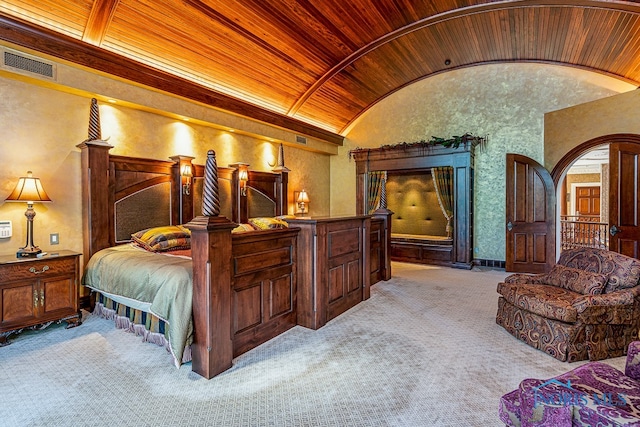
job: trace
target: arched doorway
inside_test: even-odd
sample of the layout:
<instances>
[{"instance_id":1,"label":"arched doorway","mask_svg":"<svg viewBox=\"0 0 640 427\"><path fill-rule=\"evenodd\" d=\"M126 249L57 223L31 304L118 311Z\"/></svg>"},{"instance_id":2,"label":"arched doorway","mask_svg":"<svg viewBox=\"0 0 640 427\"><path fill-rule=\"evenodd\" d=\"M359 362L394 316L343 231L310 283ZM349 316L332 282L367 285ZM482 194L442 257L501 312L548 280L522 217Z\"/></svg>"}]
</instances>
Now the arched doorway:
<instances>
[{"instance_id":1,"label":"arched doorway","mask_svg":"<svg viewBox=\"0 0 640 427\"><path fill-rule=\"evenodd\" d=\"M564 172L557 186L556 194L557 208L559 218L556 237L558 252L574 248L587 247L609 249L609 144L604 144L589 150L577 158Z\"/></svg>"},{"instance_id":2,"label":"arched doorway","mask_svg":"<svg viewBox=\"0 0 640 427\"><path fill-rule=\"evenodd\" d=\"M557 190L569 168L577 158L599 146L609 145L609 170L608 189L604 190L608 192L607 221L608 249L640 259L640 135L634 134L611 134L592 139L576 147L565 155L554 168L551 174Z\"/></svg>"}]
</instances>

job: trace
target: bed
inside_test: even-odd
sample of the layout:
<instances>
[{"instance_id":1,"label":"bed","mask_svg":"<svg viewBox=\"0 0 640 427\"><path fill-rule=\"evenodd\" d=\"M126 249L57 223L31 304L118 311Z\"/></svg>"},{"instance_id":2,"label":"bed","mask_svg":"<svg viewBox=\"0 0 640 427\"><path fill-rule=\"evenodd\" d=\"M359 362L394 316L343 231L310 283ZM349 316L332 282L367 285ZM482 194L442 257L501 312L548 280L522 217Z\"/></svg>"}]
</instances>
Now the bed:
<instances>
[{"instance_id":1,"label":"bed","mask_svg":"<svg viewBox=\"0 0 640 427\"><path fill-rule=\"evenodd\" d=\"M255 217L272 218L286 213L287 171L266 172L248 171L246 183L239 180L243 164L217 168L221 215L201 216L205 167L192 163L193 157L175 156L168 161L109 155L110 146L100 140L81 143L83 177L83 198L84 258L87 263L83 281L92 291L97 312L124 321L124 326L169 349L177 366L191 358L193 371L209 379L230 367L233 358L282 333L296 324L296 228L269 228L265 230L231 233L237 226ZM144 229L183 224L190 230L190 252L152 253L130 243L132 234ZM125 277L132 283L148 283L145 286L124 290ZM160 280L150 281L151 272L156 272ZM113 271L122 271L119 278ZM152 268L141 271L146 264Z\"/></svg>"}]
</instances>

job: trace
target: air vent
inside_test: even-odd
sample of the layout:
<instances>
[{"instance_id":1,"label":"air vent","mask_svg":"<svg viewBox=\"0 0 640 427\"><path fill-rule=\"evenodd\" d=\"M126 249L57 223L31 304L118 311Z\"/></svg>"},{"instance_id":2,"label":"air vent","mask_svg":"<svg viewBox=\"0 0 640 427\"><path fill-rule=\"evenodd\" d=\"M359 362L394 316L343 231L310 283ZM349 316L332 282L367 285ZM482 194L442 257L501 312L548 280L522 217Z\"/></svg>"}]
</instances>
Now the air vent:
<instances>
[{"instance_id":1,"label":"air vent","mask_svg":"<svg viewBox=\"0 0 640 427\"><path fill-rule=\"evenodd\" d=\"M27 75L43 77L50 80L55 80L56 76L56 68L55 64L43 60L39 58L24 54L20 52L11 50L4 48L6 49L2 49L2 68L12 71Z\"/></svg>"},{"instance_id":2,"label":"air vent","mask_svg":"<svg viewBox=\"0 0 640 427\"><path fill-rule=\"evenodd\" d=\"M297 135L296 136L296 143L303 144L307 144L307 138L303 136Z\"/></svg>"}]
</instances>

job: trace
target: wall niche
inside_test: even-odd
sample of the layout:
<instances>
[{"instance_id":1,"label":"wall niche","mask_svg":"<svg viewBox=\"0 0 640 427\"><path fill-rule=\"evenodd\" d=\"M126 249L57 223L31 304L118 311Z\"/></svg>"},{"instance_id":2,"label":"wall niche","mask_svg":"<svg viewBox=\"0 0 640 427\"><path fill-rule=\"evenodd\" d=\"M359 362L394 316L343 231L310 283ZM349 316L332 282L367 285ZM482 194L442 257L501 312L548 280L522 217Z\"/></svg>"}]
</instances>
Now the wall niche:
<instances>
[{"instance_id":1,"label":"wall niche","mask_svg":"<svg viewBox=\"0 0 640 427\"><path fill-rule=\"evenodd\" d=\"M391 260L398 261L442 265L468 269L472 268L473 220L473 164L475 144L470 142L452 146L435 145L423 143L401 144L373 149L353 149L350 154L356 160L357 200L357 214L370 214L373 210L371 185L377 175L384 171L386 208L393 211L391 230ZM450 189L449 221L443 212L432 171L446 170L448 182L446 187ZM444 198L442 189L439 195Z\"/></svg>"}]
</instances>

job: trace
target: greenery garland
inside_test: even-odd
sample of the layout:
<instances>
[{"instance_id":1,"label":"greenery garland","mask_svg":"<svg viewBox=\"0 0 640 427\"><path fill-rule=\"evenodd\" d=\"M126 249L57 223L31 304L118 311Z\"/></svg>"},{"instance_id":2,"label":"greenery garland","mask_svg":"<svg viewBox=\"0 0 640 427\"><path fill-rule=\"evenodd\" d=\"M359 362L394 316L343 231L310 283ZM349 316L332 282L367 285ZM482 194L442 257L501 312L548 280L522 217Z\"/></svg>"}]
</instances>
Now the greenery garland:
<instances>
[{"instance_id":1,"label":"greenery garland","mask_svg":"<svg viewBox=\"0 0 640 427\"><path fill-rule=\"evenodd\" d=\"M410 148L415 146L430 147L440 145L456 149L462 145L466 146L469 144L474 148L479 145L481 149L485 146L487 139L486 137L480 137L469 133L466 133L461 136L453 136L452 138L448 139L432 136L431 140L422 140L408 143L406 142L402 142L394 144L389 144L380 146L380 149ZM367 149L358 147L349 151L349 157L352 158L356 152L367 150Z\"/></svg>"}]
</instances>

